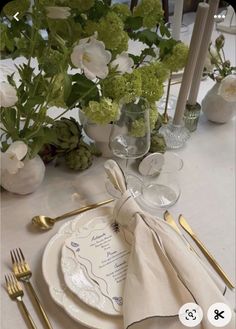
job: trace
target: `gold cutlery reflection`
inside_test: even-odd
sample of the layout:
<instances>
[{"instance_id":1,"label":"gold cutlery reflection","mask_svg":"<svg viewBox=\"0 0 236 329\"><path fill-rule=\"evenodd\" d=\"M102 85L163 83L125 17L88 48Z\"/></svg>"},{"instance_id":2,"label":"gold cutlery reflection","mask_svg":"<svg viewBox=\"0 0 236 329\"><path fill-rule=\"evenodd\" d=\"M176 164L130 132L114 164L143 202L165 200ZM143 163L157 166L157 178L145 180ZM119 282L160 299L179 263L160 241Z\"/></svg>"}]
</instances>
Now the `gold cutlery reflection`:
<instances>
[{"instance_id":1,"label":"gold cutlery reflection","mask_svg":"<svg viewBox=\"0 0 236 329\"><path fill-rule=\"evenodd\" d=\"M195 233L187 222L185 218L181 215L179 217L179 222L180 224L183 228L192 238L196 243L207 259L212 266L222 279L229 288L233 290L234 286L224 271L204 245L198 238Z\"/></svg>"},{"instance_id":2,"label":"gold cutlery reflection","mask_svg":"<svg viewBox=\"0 0 236 329\"><path fill-rule=\"evenodd\" d=\"M27 286L33 298L42 317L46 329L52 329L49 319L37 295L30 281L32 274L31 270L28 263L26 261L23 253L21 249L20 248L10 252L13 267L13 271L15 275L18 280L24 282Z\"/></svg>"},{"instance_id":3,"label":"gold cutlery reflection","mask_svg":"<svg viewBox=\"0 0 236 329\"><path fill-rule=\"evenodd\" d=\"M21 311L23 315L27 319L30 326L30 328L34 329L38 329L37 328L30 314L23 301L23 299L24 293L20 284L17 280L15 276L11 273L11 274L5 276L6 285L7 291L11 299L17 302Z\"/></svg>"},{"instance_id":4,"label":"gold cutlery reflection","mask_svg":"<svg viewBox=\"0 0 236 329\"><path fill-rule=\"evenodd\" d=\"M81 213L91 209L94 209L101 206L112 202L115 199L110 199L103 201L85 206L67 213L66 213L55 218L53 218L46 216L41 215L35 216L32 219L32 223L39 228L43 230L48 230L52 228L56 222L61 220Z\"/></svg>"}]
</instances>

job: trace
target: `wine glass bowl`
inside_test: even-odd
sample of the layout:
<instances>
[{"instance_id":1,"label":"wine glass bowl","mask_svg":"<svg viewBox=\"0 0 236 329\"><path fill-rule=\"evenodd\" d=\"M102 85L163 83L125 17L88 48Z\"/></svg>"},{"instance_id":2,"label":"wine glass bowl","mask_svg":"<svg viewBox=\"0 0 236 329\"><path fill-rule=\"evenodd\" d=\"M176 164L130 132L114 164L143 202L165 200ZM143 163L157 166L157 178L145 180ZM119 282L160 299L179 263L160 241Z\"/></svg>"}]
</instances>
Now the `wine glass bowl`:
<instances>
[{"instance_id":1,"label":"wine glass bowl","mask_svg":"<svg viewBox=\"0 0 236 329\"><path fill-rule=\"evenodd\" d=\"M150 134L149 111L149 104L145 98L139 98L134 102L122 105L119 119L115 122L113 124L110 135L109 142L109 146L113 154L118 157L124 159L135 159L141 157L147 153L150 147Z\"/></svg>"}]
</instances>

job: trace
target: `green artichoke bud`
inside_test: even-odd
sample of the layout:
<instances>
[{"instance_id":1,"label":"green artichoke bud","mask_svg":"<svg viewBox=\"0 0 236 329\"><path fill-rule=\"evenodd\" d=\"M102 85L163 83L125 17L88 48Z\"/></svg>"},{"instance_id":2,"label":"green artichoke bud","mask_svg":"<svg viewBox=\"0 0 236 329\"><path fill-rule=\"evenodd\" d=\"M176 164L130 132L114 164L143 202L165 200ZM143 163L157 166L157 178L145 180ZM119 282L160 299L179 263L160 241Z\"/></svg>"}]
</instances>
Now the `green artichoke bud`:
<instances>
[{"instance_id":1,"label":"green artichoke bud","mask_svg":"<svg viewBox=\"0 0 236 329\"><path fill-rule=\"evenodd\" d=\"M71 169L79 171L84 170L91 166L93 158L92 154L91 153L87 148L82 146L78 149L75 149L69 152L65 155L65 162L67 166Z\"/></svg>"},{"instance_id":2,"label":"green artichoke bud","mask_svg":"<svg viewBox=\"0 0 236 329\"><path fill-rule=\"evenodd\" d=\"M56 147L54 145L48 144L44 144L39 153L40 156L45 164L46 164L50 162L55 159L57 154L56 150Z\"/></svg>"},{"instance_id":3,"label":"green artichoke bud","mask_svg":"<svg viewBox=\"0 0 236 329\"><path fill-rule=\"evenodd\" d=\"M81 131L82 129L76 120L72 118L68 119L66 118L62 118L59 120L54 122L53 127L55 131L57 137L57 141L54 144L57 148L58 153L63 153L63 152L72 150L78 147L79 142L81 137Z\"/></svg>"},{"instance_id":4,"label":"green artichoke bud","mask_svg":"<svg viewBox=\"0 0 236 329\"><path fill-rule=\"evenodd\" d=\"M151 145L149 151L151 153L157 152L161 153L165 153L167 147L166 144L165 140L163 135L159 133L155 133L157 134L151 136Z\"/></svg>"}]
</instances>

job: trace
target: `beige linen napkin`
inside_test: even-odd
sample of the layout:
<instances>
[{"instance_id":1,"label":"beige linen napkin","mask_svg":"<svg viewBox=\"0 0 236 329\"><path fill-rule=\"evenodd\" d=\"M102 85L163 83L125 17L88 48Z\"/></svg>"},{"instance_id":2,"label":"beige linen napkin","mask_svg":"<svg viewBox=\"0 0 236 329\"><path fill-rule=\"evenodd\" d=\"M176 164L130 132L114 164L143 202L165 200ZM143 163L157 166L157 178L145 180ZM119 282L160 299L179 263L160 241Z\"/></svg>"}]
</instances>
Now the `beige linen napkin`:
<instances>
[{"instance_id":1,"label":"beige linen napkin","mask_svg":"<svg viewBox=\"0 0 236 329\"><path fill-rule=\"evenodd\" d=\"M204 315L202 323L194 328L203 329L215 328L207 321L207 311L210 306L217 302L228 303L217 285L199 259L187 246L185 240L167 223L156 218L142 210L131 195L126 189L126 183L122 172L116 162L112 160L107 160L104 167L109 179L113 182L115 181L116 188L121 191L122 197L116 202L113 215L115 220L129 231L133 233L134 238L129 259L127 275L125 284L123 309L124 323L124 328L135 329L182 329L186 327L181 324L178 317L178 311L183 304L191 302L196 303L201 306ZM234 319L227 325L227 329L234 329Z\"/></svg>"}]
</instances>

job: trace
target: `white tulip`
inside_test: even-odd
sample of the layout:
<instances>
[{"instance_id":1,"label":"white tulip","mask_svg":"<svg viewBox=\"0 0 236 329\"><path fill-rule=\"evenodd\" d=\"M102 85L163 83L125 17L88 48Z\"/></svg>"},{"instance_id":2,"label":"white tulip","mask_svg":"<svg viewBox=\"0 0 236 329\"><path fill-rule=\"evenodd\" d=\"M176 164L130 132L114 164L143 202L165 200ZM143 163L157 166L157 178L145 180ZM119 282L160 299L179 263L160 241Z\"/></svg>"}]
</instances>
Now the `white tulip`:
<instances>
[{"instance_id":1,"label":"white tulip","mask_svg":"<svg viewBox=\"0 0 236 329\"><path fill-rule=\"evenodd\" d=\"M121 74L128 73L132 73L134 64L134 62L133 60L127 53L123 52L115 57L117 58L111 62L111 67L117 67L116 70Z\"/></svg>"},{"instance_id":2,"label":"white tulip","mask_svg":"<svg viewBox=\"0 0 236 329\"><path fill-rule=\"evenodd\" d=\"M11 174L16 174L20 168L23 168L24 164L21 160L26 156L28 149L27 145L24 142L20 141L14 141L9 147L5 153L1 152L1 169L2 171L6 170Z\"/></svg>"},{"instance_id":3,"label":"white tulip","mask_svg":"<svg viewBox=\"0 0 236 329\"><path fill-rule=\"evenodd\" d=\"M55 19L66 19L70 16L70 12L71 8L67 7L51 6L47 6L46 8L47 16L48 18Z\"/></svg>"},{"instance_id":4,"label":"white tulip","mask_svg":"<svg viewBox=\"0 0 236 329\"><path fill-rule=\"evenodd\" d=\"M0 84L0 107L11 107L15 105L18 100L16 89L11 85L7 82L3 82L3 80Z\"/></svg>"},{"instance_id":5,"label":"white tulip","mask_svg":"<svg viewBox=\"0 0 236 329\"><path fill-rule=\"evenodd\" d=\"M105 50L105 46L103 42L97 40L93 37L90 38L82 39L77 46L75 46L72 52L71 56L71 60L74 66L78 68L83 69L86 77L91 80L95 79L97 77L103 79L107 76L109 71L108 68L108 64L111 59L111 54L109 51Z\"/></svg>"},{"instance_id":6,"label":"white tulip","mask_svg":"<svg viewBox=\"0 0 236 329\"><path fill-rule=\"evenodd\" d=\"M221 81L220 86L218 90L218 94L223 97L226 101L231 102L236 102L236 75L228 75Z\"/></svg>"}]
</instances>

